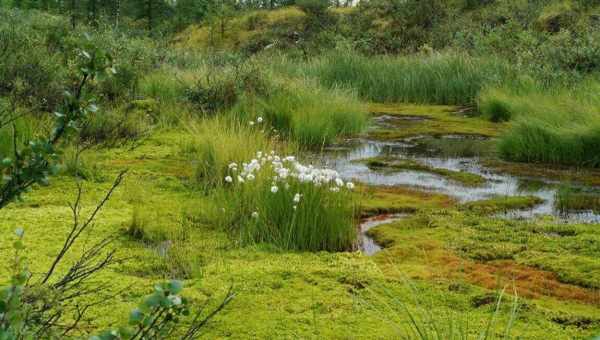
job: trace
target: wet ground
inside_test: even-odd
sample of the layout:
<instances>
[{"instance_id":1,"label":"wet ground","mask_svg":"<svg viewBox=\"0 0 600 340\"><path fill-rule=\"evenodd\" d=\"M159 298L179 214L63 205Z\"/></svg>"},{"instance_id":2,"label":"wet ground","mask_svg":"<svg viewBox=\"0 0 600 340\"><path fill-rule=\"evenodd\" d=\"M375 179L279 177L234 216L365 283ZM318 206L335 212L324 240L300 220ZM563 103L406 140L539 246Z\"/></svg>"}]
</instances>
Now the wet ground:
<instances>
[{"instance_id":1,"label":"wet ground","mask_svg":"<svg viewBox=\"0 0 600 340\"><path fill-rule=\"evenodd\" d=\"M504 218L532 218L549 215L566 223L600 223L600 210L585 203L597 197L600 203L600 188L565 182L542 177L510 175L484 166L482 160L494 158L494 141L484 137L471 135L448 134L436 136L417 136L391 141L377 140L368 138L349 140L342 144L326 150L323 160L328 166L337 170L346 179L370 185L397 186L409 186L423 191L443 193L452 197L461 203L484 200L501 196L532 196L540 198L543 202L528 209L507 211L499 215ZM391 160L410 160L434 169L445 169L458 172L468 172L482 177L486 180L482 185L474 186L465 185L443 176L427 171L388 169L373 169L364 161L375 157ZM393 115L380 115L375 118L372 130L396 128L401 129L404 124L427 124L427 118L408 115L398 117ZM381 216L365 221L362 227L363 249L366 254L373 254L380 248L364 234L369 229L382 224L391 222L399 216ZM564 200L564 192L575 193L586 193L577 205L568 203L575 200Z\"/></svg>"}]
</instances>

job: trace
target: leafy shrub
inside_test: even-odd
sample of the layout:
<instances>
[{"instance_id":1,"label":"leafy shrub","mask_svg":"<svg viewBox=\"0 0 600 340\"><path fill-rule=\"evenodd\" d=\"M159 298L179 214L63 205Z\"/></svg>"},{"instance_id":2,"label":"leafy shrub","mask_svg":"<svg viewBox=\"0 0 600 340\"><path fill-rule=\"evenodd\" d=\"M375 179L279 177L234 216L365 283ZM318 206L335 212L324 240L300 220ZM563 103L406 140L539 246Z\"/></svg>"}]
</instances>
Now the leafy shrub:
<instances>
[{"instance_id":1,"label":"leafy shrub","mask_svg":"<svg viewBox=\"0 0 600 340\"><path fill-rule=\"evenodd\" d=\"M222 216L224 225L229 226L233 235L239 236L241 244L264 243L271 243L284 249L341 251L352 249L356 242L355 205L351 191L353 184L344 182L335 171L304 166L291 156L281 157L274 152L264 154L259 151L254 159L240 165L231 163L224 181L220 203L224 208Z\"/></svg>"},{"instance_id":2,"label":"leafy shrub","mask_svg":"<svg viewBox=\"0 0 600 340\"><path fill-rule=\"evenodd\" d=\"M246 21L246 28L249 30L254 30L258 29L262 27L268 22L268 18L266 14L262 12L257 12L251 14L247 16Z\"/></svg>"},{"instance_id":3,"label":"leafy shrub","mask_svg":"<svg viewBox=\"0 0 600 340\"><path fill-rule=\"evenodd\" d=\"M189 340L197 338L205 324L230 303L234 296L231 288L219 305L207 312L205 304L193 312L191 306L191 301L180 295L183 289L183 283L176 280L155 284L153 293L145 297L138 307L131 312L126 326L108 330L89 338L94 340L139 339L170 339L175 331L182 332L181 339ZM8 285L0 287L0 336L4 339L32 339L38 337L42 334L44 338L76 339L80 337L72 337L67 335L69 329L65 333L59 326L55 329L44 329L49 326L41 323L30 314L34 311L31 293L35 289L27 284L32 274L26 269L26 262L22 254L24 248L23 237L23 232L20 228L17 232L18 239L12 244L15 250L14 270ZM190 316L190 324L185 327L181 327L181 320Z\"/></svg>"},{"instance_id":4,"label":"leafy shrub","mask_svg":"<svg viewBox=\"0 0 600 340\"><path fill-rule=\"evenodd\" d=\"M310 16L321 17L325 16L326 12L330 5L329 1L323 0L299 0L295 3L300 9Z\"/></svg>"},{"instance_id":5,"label":"leafy shrub","mask_svg":"<svg viewBox=\"0 0 600 340\"><path fill-rule=\"evenodd\" d=\"M53 110L58 104L62 98L63 84L67 77L65 68L61 67L62 61L58 55L48 52L45 47L44 34L42 29L36 29L33 24L33 20L39 20L39 25L45 28L55 24L46 16L41 16L34 19L28 14L17 12L8 11L0 9L0 15L4 18L0 25L0 95L10 95L20 103L46 110Z\"/></svg>"},{"instance_id":6,"label":"leafy shrub","mask_svg":"<svg viewBox=\"0 0 600 340\"><path fill-rule=\"evenodd\" d=\"M204 79L197 81L195 85L187 89L187 99L205 113L211 114L223 110L227 110L234 106L242 95L251 97L263 95L267 93L270 86L266 77L260 70L252 65L242 65L231 68L225 68L219 73L210 75Z\"/></svg>"},{"instance_id":7,"label":"leafy shrub","mask_svg":"<svg viewBox=\"0 0 600 340\"><path fill-rule=\"evenodd\" d=\"M99 87L98 92L103 99L113 102L125 98L132 98L137 91L140 76L140 72L134 65L129 64L119 66L116 74L112 77L106 79L99 83Z\"/></svg>"},{"instance_id":8,"label":"leafy shrub","mask_svg":"<svg viewBox=\"0 0 600 340\"><path fill-rule=\"evenodd\" d=\"M83 126L79 133L80 138L84 141L99 144L113 145L120 142L129 141L133 141L148 133L154 120L150 113L144 110L133 108L128 109L115 109L110 111L97 113L93 114L87 122Z\"/></svg>"}]
</instances>

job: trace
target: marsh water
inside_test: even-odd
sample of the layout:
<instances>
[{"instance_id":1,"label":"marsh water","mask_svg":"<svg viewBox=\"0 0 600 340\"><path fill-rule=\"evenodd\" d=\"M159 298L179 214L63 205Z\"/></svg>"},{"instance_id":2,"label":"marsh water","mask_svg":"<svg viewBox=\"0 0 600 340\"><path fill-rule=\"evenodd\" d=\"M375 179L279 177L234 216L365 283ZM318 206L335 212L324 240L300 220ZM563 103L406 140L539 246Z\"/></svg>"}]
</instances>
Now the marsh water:
<instances>
[{"instance_id":1,"label":"marsh water","mask_svg":"<svg viewBox=\"0 0 600 340\"><path fill-rule=\"evenodd\" d=\"M528 219L549 214L564 223L600 223L600 213L592 210L566 210L557 202L559 190L566 188L577 190L600 196L600 188L589 187L575 183L568 183L541 177L514 176L484 166L482 160L493 155L493 142L485 138L474 136L446 135L437 137L425 136L418 136L395 141L382 141L365 138L349 140L340 145L327 149L321 160L327 166L337 170L345 179L372 185L391 186L406 186L429 192L443 193L454 198L461 203L488 199L500 196L534 196L541 198L543 202L529 209L505 211L498 216L503 218ZM436 174L424 171L380 169L372 169L360 160L382 156L388 159L408 159L431 167L475 174L485 179L485 184L478 186L468 186ZM379 225L392 222L404 216L382 216L364 221L361 227L362 248L365 253L370 255L375 253L381 249L364 233L369 229ZM390 126L397 118L389 116L375 118L373 129ZM402 119L420 119L407 116Z\"/></svg>"}]
</instances>

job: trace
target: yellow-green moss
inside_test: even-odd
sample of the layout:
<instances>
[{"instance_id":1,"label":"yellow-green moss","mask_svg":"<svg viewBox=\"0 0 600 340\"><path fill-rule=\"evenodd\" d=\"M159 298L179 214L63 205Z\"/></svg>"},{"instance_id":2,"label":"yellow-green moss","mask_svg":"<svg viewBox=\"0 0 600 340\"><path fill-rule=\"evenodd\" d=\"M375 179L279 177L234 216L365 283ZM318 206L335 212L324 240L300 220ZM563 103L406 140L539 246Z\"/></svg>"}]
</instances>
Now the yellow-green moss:
<instances>
[{"instance_id":1,"label":"yellow-green moss","mask_svg":"<svg viewBox=\"0 0 600 340\"><path fill-rule=\"evenodd\" d=\"M474 187L483 185L487 181L482 176L467 172L450 170L441 168L437 168L423 164L413 160L405 159L388 159L384 157L375 157L363 160L362 160L369 168L387 171L410 170L430 173L435 174L460 183L467 186L474 186Z\"/></svg>"},{"instance_id":2,"label":"yellow-green moss","mask_svg":"<svg viewBox=\"0 0 600 340\"><path fill-rule=\"evenodd\" d=\"M262 10L250 11L242 15L224 19L223 24L223 32L221 32L221 21L217 21L213 26L209 25L198 26L194 24L182 32L175 38L175 46L181 48L192 50L197 49L204 50L209 48L226 49L233 49L238 47L244 43L273 31L278 27L287 27L284 31L289 32L300 30L306 14L296 7L292 6L273 10Z\"/></svg>"},{"instance_id":3,"label":"yellow-green moss","mask_svg":"<svg viewBox=\"0 0 600 340\"><path fill-rule=\"evenodd\" d=\"M595 258L598 252L589 248L584 249L577 245L598 242L598 225L569 225L553 224L546 221L531 222L523 221L519 222L473 216L450 210L423 211L413 217L371 229L368 233L380 244L386 246L383 251L374 256L386 276L408 277L414 280L425 280L455 288L459 282L465 291L474 291L471 285L492 289L508 288L511 292L515 289L525 301L526 309L521 312L531 326L534 319L537 325L543 324L553 329L569 330L582 336L596 334L600 327L600 301L597 294L600 265ZM577 329L578 320L587 326Z\"/></svg>"},{"instance_id":4,"label":"yellow-green moss","mask_svg":"<svg viewBox=\"0 0 600 340\"><path fill-rule=\"evenodd\" d=\"M466 203L461 206L462 209L473 212L483 214L488 214L511 210L532 208L544 202L541 198L534 196L499 196L490 199L480 200Z\"/></svg>"},{"instance_id":5,"label":"yellow-green moss","mask_svg":"<svg viewBox=\"0 0 600 340\"><path fill-rule=\"evenodd\" d=\"M402 104L370 104L370 111L376 115L385 114L395 116L417 116L422 117L426 120L419 121L399 122L397 127L393 128L381 128L370 131L369 136L376 139L393 140L416 136L425 135L439 136L446 135L469 135L491 137L495 137L499 135L507 125L503 123L493 123L487 120L477 117L468 117L458 112L460 108L448 106L406 105Z\"/></svg>"},{"instance_id":6,"label":"yellow-green moss","mask_svg":"<svg viewBox=\"0 0 600 340\"><path fill-rule=\"evenodd\" d=\"M111 304L98 305L91 311L90 318L100 329L126 319L129 312L157 281L179 275L185 278L188 289L184 292L200 305L207 297L216 302L233 281L237 295L233 302L209 324L204 336L211 338L395 338L404 336L398 325L402 324L403 309L388 310L385 306L400 300L411 310L417 309L416 299L436 302L427 308L435 315L445 315L459 308L463 315L467 315L475 335L489 319L489 305L474 307L471 301L503 287L483 286L472 278L440 276L446 265L460 274L460 266L444 260L480 261L509 258L521 265L559 274L560 282L594 288L600 282L596 247L590 246L598 242L598 228L594 226L573 226L503 221L462 214L454 209L454 201L445 195L424 193L411 189L394 187L356 188L365 214L392 212L417 212L417 216L405 222L373 229L373 235L389 248L371 258L358 253L327 253L285 252L266 245L240 248L216 225L211 224L211 214L223 213L211 197L189 185L194 165L179 152L183 137L180 131L156 132L133 149L130 145L111 149L93 149L94 159L108 180L84 182L84 213L89 212L110 185L110 180L121 168L131 169L126 180L99 216L94 229L85 239L92 241L114 234L118 235L115 245L121 255L131 259L101 274L101 278L112 283L115 290L131 287ZM60 246L69 228L71 214L66 203L74 198L76 185L74 177L54 177L49 187L40 188L27 195L24 202L14 204L0 211L0 231L4 235L0 256L10 259L11 251L5 245L12 230L22 225L26 230L27 254L32 272L39 273L45 269ZM590 336L598 329L599 312L595 305L544 295L526 300L512 334L526 338L542 338L550 334L565 338ZM145 237L138 238L126 231L136 215ZM159 246L170 240L169 256L160 256ZM81 242L66 261L72 261L83 247ZM509 313L503 309L498 317L503 322L508 320ZM587 328L576 326L582 320L591 320ZM382 292L393 292L393 300ZM453 257L443 256L453 250Z\"/></svg>"},{"instance_id":7,"label":"yellow-green moss","mask_svg":"<svg viewBox=\"0 0 600 340\"><path fill-rule=\"evenodd\" d=\"M454 200L448 196L441 194L422 192L414 189L403 187L387 187L361 186L358 191L361 195L360 202L361 211L363 216L372 216L381 214L402 213L413 213L421 209L432 208L439 208L453 206Z\"/></svg>"},{"instance_id":8,"label":"yellow-green moss","mask_svg":"<svg viewBox=\"0 0 600 340\"><path fill-rule=\"evenodd\" d=\"M600 185L600 170L588 169L584 169L572 167L555 165L535 164L519 163L502 161L495 159L486 159L482 161L483 165L496 171L513 175L519 176L548 178L558 180L565 182L578 182L587 185L596 186Z\"/></svg>"}]
</instances>

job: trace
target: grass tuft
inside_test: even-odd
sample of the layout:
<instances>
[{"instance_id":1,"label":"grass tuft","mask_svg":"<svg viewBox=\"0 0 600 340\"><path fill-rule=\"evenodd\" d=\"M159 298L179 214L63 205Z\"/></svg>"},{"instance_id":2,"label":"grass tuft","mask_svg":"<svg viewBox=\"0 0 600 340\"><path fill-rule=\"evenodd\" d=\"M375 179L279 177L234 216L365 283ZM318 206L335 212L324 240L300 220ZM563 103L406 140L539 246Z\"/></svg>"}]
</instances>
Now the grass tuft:
<instances>
[{"instance_id":1,"label":"grass tuft","mask_svg":"<svg viewBox=\"0 0 600 340\"><path fill-rule=\"evenodd\" d=\"M355 54L346 53L329 55L320 59L308 67L308 73L317 77L325 86L334 87L342 86L356 89L361 97L375 102L394 102L460 105L468 105L473 104L477 95L483 87L498 83L505 80L509 75L509 67L498 60L474 58L463 55L445 54L424 55L400 57L365 57Z\"/></svg>"}]
</instances>

